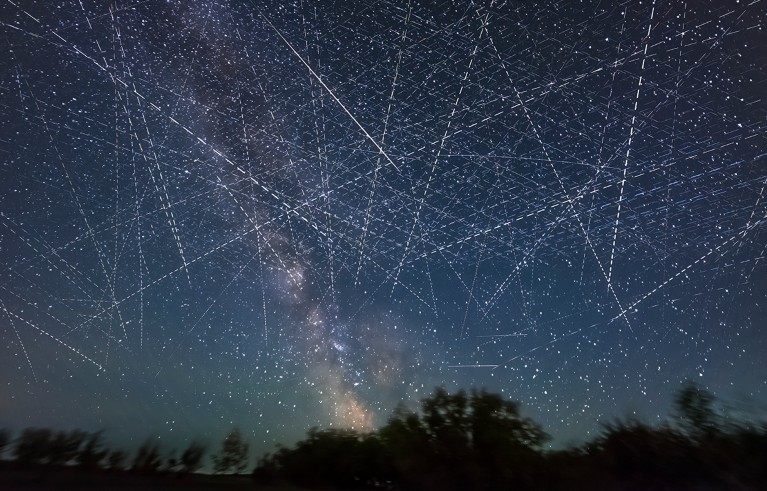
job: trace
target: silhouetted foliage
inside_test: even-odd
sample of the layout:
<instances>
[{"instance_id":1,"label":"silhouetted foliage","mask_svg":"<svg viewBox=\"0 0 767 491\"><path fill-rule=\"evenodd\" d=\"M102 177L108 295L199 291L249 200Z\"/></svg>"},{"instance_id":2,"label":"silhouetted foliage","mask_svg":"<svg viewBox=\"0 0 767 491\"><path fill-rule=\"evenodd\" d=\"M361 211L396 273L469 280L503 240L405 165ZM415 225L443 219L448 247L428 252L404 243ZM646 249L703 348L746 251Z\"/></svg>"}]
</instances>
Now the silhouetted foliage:
<instances>
[{"instance_id":1,"label":"silhouetted foliage","mask_svg":"<svg viewBox=\"0 0 767 491\"><path fill-rule=\"evenodd\" d=\"M182 454L179 461L181 473L193 473L201 468L203 459L206 449L205 445L197 441L192 441Z\"/></svg>"},{"instance_id":2,"label":"silhouetted foliage","mask_svg":"<svg viewBox=\"0 0 767 491\"><path fill-rule=\"evenodd\" d=\"M214 466L215 473L242 473L247 466L249 446L244 440L239 429L235 427L228 434L222 442L220 452L213 456Z\"/></svg>"},{"instance_id":3,"label":"silhouetted foliage","mask_svg":"<svg viewBox=\"0 0 767 491\"><path fill-rule=\"evenodd\" d=\"M85 439L82 448L76 457L77 463L82 467L91 469L98 468L109 451L103 448L103 431L98 431L88 435Z\"/></svg>"},{"instance_id":4,"label":"silhouetted foliage","mask_svg":"<svg viewBox=\"0 0 767 491\"><path fill-rule=\"evenodd\" d=\"M513 485L520 487L528 478L525 473L531 469L538 456L537 452L548 437L535 422L520 415L517 402L504 400L501 395L475 390L468 397L463 390L450 395L444 388L437 388L433 395L422 401L422 417L399 408L381 432L398 479L402 484L415 488L465 489L472 488L495 488ZM518 471L514 472L509 464L516 464Z\"/></svg>"},{"instance_id":5,"label":"silhouetted foliage","mask_svg":"<svg viewBox=\"0 0 767 491\"><path fill-rule=\"evenodd\" d=\"M475 462L474 477L481 477L488 487L494 489L512 484L520 488L524 482L532 479L531 472L539 460L539 450L549 437L533 419L521 417L517 402L504 400L500 395L488 393L483 390L479 392L473 391L471 399L471 438Z\"/></svg>"},{"instance_id":6,"label":"silhouetted foliage","mask_svg":"<svg viewBox=\"0 0 767 491\"><path fill-rule=\"evenodd\" d=\"M700 440L711 436L720 429L720 421L713 407L715 399L713 395L693 382L687 381L674 398L674 415L681 430L690 438Z\"/></svg>"},{"instance_id":7,"label":"silhouetted foliage","mask_svg":"<svg viewBox=\"0 0 767 491\"><path fill-rule=\"evenodd\" d=\"M394 412L385 426L380 429L379 435L383 443L388 466L395 478L400 481L408 481L414 484L422 480L424 485L429 479L429 472L433 459L430 438L418 414L412 411L407 410L403 405L399 405Z\"/></svg>"},{"instance_id":8,"label":"silhouetted foliage","mask_svg":"<svg viewBox=\"0 0 767 491\"><path fill-rule=\"evenodd\" d=\"M17 441L14 451L14 456L17 462L24 464L40 464L45 462L48 458L52 434L51 430L46 428L25 428L22 432Z\"/></svg>"},{"instance_id":9,"label":"silhouetted foliage","mask_svg":"<svg viewBox=\"0 0 767 491\"><path fill-rule=\"evenodd\" d=\"M716 409L716 400L712 394L688 382L675 396L673 425L649 426L635 420L607 424L599 437L579 450L566 453L550 453L547 457L549 473L549 484L552 489L674 489L696 490L763 489L767 478L764 464L767 460L767 429L734 421L726 423Z\"/></svg>"},{"instance_id":10,"label":"silhouetted foliage","mask_svg":"<svg viewBox=\"0 0 767 491\"><path fill-rule=\"evenodd\" d=\"M594 449L598 455L600 463L612 474L628 478L634 482L649 485L656 481L665 482L677 482L680 477L688 474L694 465L689 443L677 433L668 427L653 428L637 421L633 420L626 422L620 422L605 425L604 434L595 442Z\"/></svg>"},{"instance_id":11,"label":"silhouetted foliage","mask_svg":"<svg viewBox=\"0 0 767 491\"><path fill-rule=\"evenodd\" d=\"M471 396L462 390L450 395L444 388L437 388L433 395L423 400L420 414L398 406L385 426L375 433L364 434L349 430L310 430L307 438L291 449L280 449L273 455L261 459L253 475L261 482L266 483L282 478L300 486L350 488L374 488L396 484L400 487L416 489L463 489L498 488L521 484L528 477L520 471L509 472L511 463L529 470L540 457L538 450L547 437L538 425L531 420L520 416L517 404L485 391L472 391Z\"/></svg>"},{"instance_id":12,"label":"silhouetted foliage","mask_svg":"<svg viewBox=\"0 0 767 491\"><path fill-rule=\"evenodd\" d=\"M159 445L151 438L145 441L138 449L133 461L132 470L139 473L148 474L156 473L162 464L162 460L160 454Z\"/></svg>"},{"instance_id":13,"label":"silhouetted foliage","mask_svg":"<svg viewBox=\"0 0 767 491\"><path fill-rule=\"evenodd\" d=\"M102 432L89 433L79 430L53 432L46 428L28 428L23 430L17 441L14 453L16 461L23 464L46 464L60 466L74 463L87 468L98 468L108 451L102 448Z\"/></svg>"},{"instance_id":14,"label":"silhouetted foliage","mask_svg":"<svg viewBox=\"0 0 767 491\"><path fill-rule=\"evenodd\" d=\"M110 470L123 470L127 457L126 451L121 450L115 450L108 453L107 458L107 465Z\"/></svg>"},{"instance_id":15,"label":"silhouetted foliage","mask_svg":"<svg viewBox=\"0 0 767 491\"><path fill-rule=\"evenodd\" d=\"M69 432L59 431L53 436L49 444L48 451L48 463L55 465L64 465L69 463L77 457L80 452L80 447L89 434L80 430L73 430Z\"/></svg>"},{"instance_id":16,"label":"silhouetted foliage","mask_svg":"<svg viewBox=\"0 0 767 491\"><path fill-rule=\"evenodd\" d=\"M350 429L339 429L319 430L314 428L309 431L308 438L298 443L294 450L281 449L273 457L276 467L292 482L300 486L317 487L331 485L344 488L359 487L377 477L377 465L382 452L380 441L373 435L359 433Z\"/></svg>"},{"instance_id":17,"label":"silhouetted foliage","mask_svg":"<svg viewBox=\"0 0 767 491\"><path fill-rule=\"evenodd\" d=\"M483 390L451 393L439 388L421 403L421 411L411 411L402 406L397 407L387 423L377 432L364 434L349 430L310 430L306 438L291 448L281 448L259 460L252 477L260 484L277 484L284 481L303 487L326 488L383 488L425 490L493 490L497 489L598 490L682 489L695 490L763 489L767 478L767 428L763 425L724 424L713 395L688 383L676 394L674 424L653 427L635 420L619 421L604 425L602 433L592 441L580 447L545 452L542 448L548 437L534 421L521 415L517 403Z\"/></svg>"},{"instance_id":18,"label":"silhouetted foliage","mask_svg":"<svg viewBox=\"0 0 767 491\"><path fill-rule=\"evenodd\" d=\"M281 471L274 456L268 452L259 459L255 468L252 474L252 477L255 483L262 486L274 484L280 477Z\"/></svg>"},{"instance_id":19,"label":"silhouetted foliage","mask_svg":"<svg viewBox=\"0 0 767 491\"><path fill-rule=\"evenodd\" d=\"M1 460L6 448L10 442L11 434L9 430L5 429L0 429L0 458Z\"/></svg>"},{"instance_id":20,"label":"silhouetted foliage","mask_svg":"<svg viewBox=\"0 0 767 491\"><path fill-rule=\"evenodd\" d=\"M173 449L166 458L160 468L161 472L166 473L173 473L178 471L180 467L180 462L175 456L175 452Z\"/></svg>"}]
</instances>

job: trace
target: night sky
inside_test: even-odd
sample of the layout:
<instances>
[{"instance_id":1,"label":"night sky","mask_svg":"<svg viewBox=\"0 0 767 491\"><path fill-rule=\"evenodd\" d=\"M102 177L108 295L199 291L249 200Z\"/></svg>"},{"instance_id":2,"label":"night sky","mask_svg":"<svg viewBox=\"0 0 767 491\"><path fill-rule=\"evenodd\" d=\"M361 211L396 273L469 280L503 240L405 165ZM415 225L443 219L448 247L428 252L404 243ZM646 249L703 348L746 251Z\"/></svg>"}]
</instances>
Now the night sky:
<instances>
[{"instance_id":1,"label":"night sky","mask_svg":"<svg viewBox=\"0 0 767 491\"><path fill-rule=\"evenodd\" d=\"M632 414L652 423L665 420L673 391L690 378L749 413L767 408L767 2L761 0L525 1L113 1L3 0L0 11L0 427L105 428L108 441L131 448L152 433L168 448L179 448L193 436L217 443L233 425L240 425L257 454L301 437L310 426L375 429L401 400L413 405L439 384L449 389L483 387L515 400L554 437L554 446L591 438L605 420Z\"/></svg>"}]
</instances>

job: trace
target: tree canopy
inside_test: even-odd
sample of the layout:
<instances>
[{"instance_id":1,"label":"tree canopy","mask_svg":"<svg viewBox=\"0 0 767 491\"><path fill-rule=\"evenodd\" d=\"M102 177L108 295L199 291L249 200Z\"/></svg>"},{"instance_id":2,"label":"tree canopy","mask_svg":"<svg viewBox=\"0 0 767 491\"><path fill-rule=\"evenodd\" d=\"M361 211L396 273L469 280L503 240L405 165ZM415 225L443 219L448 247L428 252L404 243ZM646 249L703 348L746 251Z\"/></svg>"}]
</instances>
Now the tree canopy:
<instances>
[{"instance_id":1,"label":"tree canopy","mask_svg":"<svg viewBox=\"0 0 767 491\"><path fill-rule=\"evenodd\" d=\"M248 463L248 458L249 446L244 439L239 428L234 427L225 438L222 442L220 452L213 457L214 469L216 473L240 473L244 471Z\"/></svg>"}]
</instances>

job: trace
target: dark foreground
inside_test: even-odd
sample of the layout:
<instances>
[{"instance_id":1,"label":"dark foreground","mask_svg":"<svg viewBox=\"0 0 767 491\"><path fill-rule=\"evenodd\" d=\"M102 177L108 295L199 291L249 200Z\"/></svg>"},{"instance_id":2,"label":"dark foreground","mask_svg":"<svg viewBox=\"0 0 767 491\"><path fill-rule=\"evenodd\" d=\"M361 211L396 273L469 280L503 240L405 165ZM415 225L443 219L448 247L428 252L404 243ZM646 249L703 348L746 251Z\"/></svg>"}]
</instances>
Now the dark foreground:
<instances>
[{"instance_id":1,"label":"dark foreground","mask_svg":"<svg viewBox=\"0 0 767 491\"><path fill-rule=\"evenodd\" d=\"M255 486L250 476L230 476L195 474L181 476L163 475L142 476L126 472L84 472L77 469L15 469L6 467L0 471L0 489L8 491L99 490L177 491L175 490L194 491L212 490L231 491L262 489L266 491L287 488Z\"/></svg>"},{"instance_id":2,"label":"dark foreground","mask_svg":"<svg viewBox=\"0 0 767 491\"><path fill-rule=\"evenodd\" d=\"M152 491L296 491L304 489L327 491L335 489L354 491L371 488L370 484L350 487L320 486L303 487L283 482L270 484L256 483L251 475L166 474L140 475L125 471L82 470L74 467L53 469L49 467L21 468L2 462L0 466L0 491L66 491L71 490L116 491L129 490ZM530 481L509 487L498 487L492 484L493 479L488 479L483 486L471 486L471 489L482 489L486 491L523 489L528 490L553 491L575 490L592 491L638 491L642 490L671 491L755 491L767 489L767 483L742 483L733 475L730 480L723 476L715 482L672 482L661 476L644 475L640 477L629 473L619 476L583 476L564 466L557 473L570 474L564 482L551 476L542 476L538 482ZM424 488L400 487L382 483L372 488L384 490L428 491L436 488L428 485Z\"/></svg>"}]
</instances>

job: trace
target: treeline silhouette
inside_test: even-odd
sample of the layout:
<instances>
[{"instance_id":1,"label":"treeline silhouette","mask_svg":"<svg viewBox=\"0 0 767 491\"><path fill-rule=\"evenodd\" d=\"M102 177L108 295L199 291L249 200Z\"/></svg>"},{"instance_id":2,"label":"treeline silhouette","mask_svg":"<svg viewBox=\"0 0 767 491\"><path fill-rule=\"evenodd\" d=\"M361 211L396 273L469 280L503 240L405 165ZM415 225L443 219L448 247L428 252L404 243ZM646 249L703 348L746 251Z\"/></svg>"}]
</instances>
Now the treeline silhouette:
<instances>
[{"instance_id":1,"label":"treeline silhouette","mask_svg":"<svg viewBox=\"0 0 767 491\"><path fill-rule=\"evenodd\" d=\"M127 472L145 475L172 474L180 476L197 472L203 467L208 446L197 440L193 440L177 458L173 450L167 455L162 455L157 438L148 438L137 449L131 460L125 450L110 450L105 447L102 431L89 433L78 429L55 432L47 428L25 428L13 442L9 430L0 430L0 458L5 453L6 447L11 447L13 468L27 469L45 467L64 467L87 471L97 471ZM212 456L213 468L216 473L241 473L247 468L249 447L239 429L235 427L227 435L221 443L220 451Z\"/></svg>"},{"instance_id":2,"label":"treeline silhouette","mask_svg":"<svg viewBox=\"0 0 767 491\"><path fill-rule=\"evenodd\" d=\"M673 415L669 423L653 427L635 420L619 421L605 425L597 438L581 446L559 451L543 451L543 445L549 437L536 422L521 415L518 404L483 390L461 391L451 394L441 387L421 402L420 411L410 411L401 406L396 409L386 425L371 434L346 429L310 430L306 438L289 448L282 448L261 458L252 476L260 484L290 484L302 487L348 489L381 488L411 490L696 490L738 490L767 489L767 424L733 420L720 412L713 396L690 382L675 394Z\"/></svg>"},{"instance_id":3,"label":"treeline silhouette","mask_svg":"<svg viewBox=\"0 0 767 491\"><path fill-rule=\"evenodd\" d=\"M543 450L549 437L535 421L522 415L518 404L483 390L450 392L438 387L414 412L399 405L384 426L376 431L364 433L348 429L311 429L304 440L261 457L251 475L257 485L289 485L307 488L430 490L679 490L746 490L767 489L767 423L734 419L723 412L712 394L689 382L675 394L673 412L668 422L654 427L632 419L605 424L600 435L585 444L565 450ZM207 446L195 440L179 455L162 455L156 439L147 439L131 457L124 451L106 449L102 432L88 433L79 430L54 432L48 429L27 428L13 441L8 431L0 431L0 456L8 446L13 459L7 465L42 468L54 466L100 472L182 476L200 471L205 462ZM236 427L230 431L211 460L215 473L240 474L247 469L249 446Z\"/></svg>"}]
</instances>

